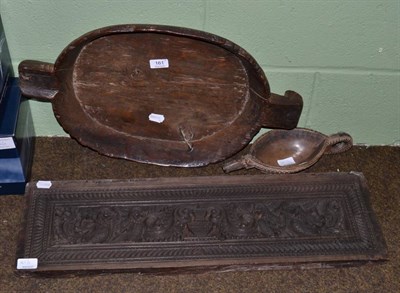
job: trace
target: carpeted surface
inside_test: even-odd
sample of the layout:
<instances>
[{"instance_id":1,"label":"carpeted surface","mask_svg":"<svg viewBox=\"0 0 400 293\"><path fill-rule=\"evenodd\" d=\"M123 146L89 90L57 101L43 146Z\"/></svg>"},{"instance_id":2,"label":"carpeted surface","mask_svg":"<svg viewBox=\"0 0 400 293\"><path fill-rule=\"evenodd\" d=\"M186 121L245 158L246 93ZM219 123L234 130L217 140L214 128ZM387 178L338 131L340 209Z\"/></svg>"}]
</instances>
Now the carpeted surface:
<instances>
[{"instance_id":1,"label":"carpeted surface","mask_svg":"<svg viewBox=\"0 0 400 293\"><path fill-rule=\"evenodd\" d=\"M25 201L24 196L9 195L0 197L0 258L1 262L0 273L0 292L156 292L400 292L400 147L365 147L357 146L347 152L337 155L324 156L320 161L305 172L352 171L363 172L367 180L371 194L371 201L388 246L389 260L383 264L337 269L326 269L259 271L217 273L213 272L198 274L165 275L159 276L127 273L98 275L68 278L21 278L15 274L15 256L18 232L21 227ZM220 163L200 168L183 168L161 167L108 158L81 146L70 138L37 138L32 175L32 180L119 179L154 177L189 176L224 175ZM255 170L244 170L231 174L262 174Z\"/></svg>"}]
</instances>

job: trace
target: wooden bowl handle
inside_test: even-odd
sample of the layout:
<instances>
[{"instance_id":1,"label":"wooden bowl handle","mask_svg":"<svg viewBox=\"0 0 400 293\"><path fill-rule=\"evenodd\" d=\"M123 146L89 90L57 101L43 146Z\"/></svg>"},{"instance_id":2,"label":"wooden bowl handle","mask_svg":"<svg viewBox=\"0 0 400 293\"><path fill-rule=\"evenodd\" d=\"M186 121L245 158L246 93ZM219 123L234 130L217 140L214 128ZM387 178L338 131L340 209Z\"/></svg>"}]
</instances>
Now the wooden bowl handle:
<instances>
[{"instance_id":1,"label":"wooden bowl handle","mask_svg":"<svg viewBox=\"0 0 400 293\"><path fill-rule=\"evenodd\" d=\"M266 99L267 104L265 108L263 109L262 124L263 127L271 128L292 129L296 127L300 117L302 111L303 105L303 100L300 94L291 90L287 90L284 96L275 93L271 93L270 97Z\"/></svg>"},{"instance_id":2,"label":"wooden bowl handle","mask_svg":"<svg viewBox=\"0 0 400 293\"><path fill-rule=\"evenodd\" d=\"M339 132L339 133L328 136L326 144L327 146L324 153L327 154L333 154L340 153L346 151L352 147L353 143L352 137L348 134L344 132Z\"/></svg>"},{"instance_id":3,"label":"wooden bowl handle","mask_svg":"<svg viewBox=\"0 0 400 293\"><path fill-rule=\"evenodd\" d=\"M30 60L25 60L20 63L18 68L19 72L19 79L21 91L24 96L35 99L45 101L51 101L57 93L59 88L58 83L55 77L54 70L54 65L50 63L43 62Z\"/></svg>"},{"instance_id":4,"label":"wooden bowl handle","mask_svg":"<svg viewBox=\"0 0 400 293\"><path fill-rule=\"evenodd\" d=\"M227 173L238 170L245 168L247 168L246 167L243 160L241 159L237 160L234 160L230 161L223 165L223 170L226 174Z\"/></svg>"},{"instance_id":5,"label":"wooden bowl handle","mask_svg":"<svg viewBox=\"0 0 400 293\"><path fill-rule=\"evenodd\" d=\"M247 154L236 160L232 160L228 162L222 167L225 173L226 172L227 173L245 168L248 169L253 168L252 162L251 155Z\"/></svg>"}]
</instances>

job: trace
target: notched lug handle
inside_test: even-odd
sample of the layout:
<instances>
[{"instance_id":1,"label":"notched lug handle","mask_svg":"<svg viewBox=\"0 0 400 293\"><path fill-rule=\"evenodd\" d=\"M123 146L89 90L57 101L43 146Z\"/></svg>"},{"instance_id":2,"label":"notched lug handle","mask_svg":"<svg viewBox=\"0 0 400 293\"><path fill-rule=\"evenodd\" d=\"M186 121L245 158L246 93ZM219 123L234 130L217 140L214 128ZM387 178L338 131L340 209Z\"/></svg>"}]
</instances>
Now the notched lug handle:
<instances>
[{"instance_id":1,"label":"notched lug handle","mask_svg":"<svg viewBox=\"0 0 400 293\"><path fill-rule=\"evenodd\" d=\"M19 81L22 94L27 97L43 101L51 101L55 96L58 92L59 88L57 80L55 76L54 69L54 65L50 63L43 62L30 60L25 60L20 63L18 68L19 72Z\"/></svg>"},{"instance_id":2,"label":"notched lug handle","mask_svg":"<svg viewBox=\"0 0 400 293\"><path fill-rule=\"evenodd\" d=\"M339 133L328 136L326 144L327 144L327 146L324 153L327 154L334 154L343 152L349 150L353 145L353 141L352 137L348 134L344 132L339 132Z\"/></svg>"},{"instance_id":3,"label":"notched lug handle","mask_svg":"<svg viewBox=\"0 0 400 293\"><path fill-rule=\"evenodd\" d=\"M296 127L298 123L302 111L303 105L303 100L300 94L294 91L287 90L284 96L278 94L272 93L268 99L267 98L268 104L263 113L263 117L262 122L263 127L271 128L292 129Z\"/></svg>"}]
</instances>

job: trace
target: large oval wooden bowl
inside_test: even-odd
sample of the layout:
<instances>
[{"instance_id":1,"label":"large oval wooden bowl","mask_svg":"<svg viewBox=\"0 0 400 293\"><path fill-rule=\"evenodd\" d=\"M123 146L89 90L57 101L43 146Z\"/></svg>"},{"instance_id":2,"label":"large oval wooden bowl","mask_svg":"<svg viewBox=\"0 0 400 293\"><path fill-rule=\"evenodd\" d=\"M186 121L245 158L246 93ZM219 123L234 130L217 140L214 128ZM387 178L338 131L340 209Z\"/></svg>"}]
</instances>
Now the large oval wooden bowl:
<instances>
[{"instance_id":1,"label":"large oval wooden bowl","mask_svg":"<svg viewBox=\"0 0 400 293\"><path fill-rule=\"evenodd\" d=\"M296 126L302 107L302 98L295 92L287 91L285 96L271 94L266 77L257 62L241 47L223 38L204 32L183 28L153 25L120 25L99 29L84 35L67 46L53 64L27 60L22 62L19 67L21 89L24 95L41 100L51 101L56 118L65 131L82 144L106 155L152 164L195 167L222 160L241 150L262 127L291 129ZM158 68L149 65L159 61Z\"/></svg>"}]
</instances>

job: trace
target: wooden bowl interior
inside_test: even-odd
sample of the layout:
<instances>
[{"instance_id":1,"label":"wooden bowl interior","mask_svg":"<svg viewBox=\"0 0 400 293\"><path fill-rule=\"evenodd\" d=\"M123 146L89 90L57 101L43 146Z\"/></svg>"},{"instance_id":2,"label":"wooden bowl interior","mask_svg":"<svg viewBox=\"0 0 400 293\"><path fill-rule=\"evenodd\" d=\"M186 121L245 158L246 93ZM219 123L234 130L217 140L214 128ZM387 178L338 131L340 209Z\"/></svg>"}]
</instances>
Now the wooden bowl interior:
<instances>
[{"instance_id":1,"label":"wooden bowl interior","mask_svg":"<svg viewBox=\"0 0 400 293\"><path fill-rule=\"evenodd\" d=\"M322 154L324 146L325 137L319 133L306 131L299 129L295 129L290 131L273 130L275 131L268 133L259 139L253 147L252 153L258 160L267 165L275 167L296 166L309 163L309 162Z\"/></svg>"},{"instance_id":2,"label":"wooden bowl interior","mask_svg":"<svg viewBox=\"0 0 400 293\"><path fill-rule=\"evenodd\" d=\"M86 115L103 126L131 136L180 141L187 139L196 140L206 137L230 125L241 113L249 98L249 81L246 69L238 57L220 46L186 37L147 32L134 34L124 33L107 35L87 43L79 52L74 61L72 57L60 70L71 70L69 81L63 88L66 96L74 96ZM169 59L169 68L151 69L149 63L151 59ZM149 119L150 114L162 115L165 119L160 124Z\"/></svg>"}]
</instances>

